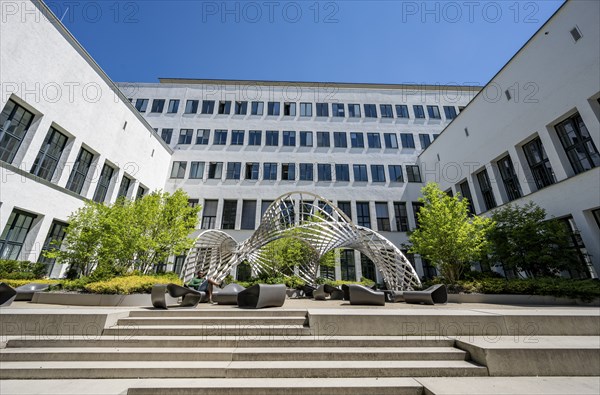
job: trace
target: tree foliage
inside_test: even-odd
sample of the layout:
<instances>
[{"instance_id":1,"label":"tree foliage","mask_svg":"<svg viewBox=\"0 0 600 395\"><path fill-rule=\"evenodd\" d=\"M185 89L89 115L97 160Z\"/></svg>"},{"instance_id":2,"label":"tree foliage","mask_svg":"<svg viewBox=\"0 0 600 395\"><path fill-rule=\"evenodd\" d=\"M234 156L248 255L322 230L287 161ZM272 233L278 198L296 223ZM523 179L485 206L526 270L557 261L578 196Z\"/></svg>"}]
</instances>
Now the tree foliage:
<instances>
[{"instance_id":1,"label":"tree foliage","mask_svg":"<svg viewBox=\"0 0 600 395\"><path fill-rule=\"evenodd\" d=\"M71 277L78 275L89 276L93 271L105 277L134 270L148 274L156 264L163 262L171 255L178 255L184 253L192 246L193 242L188 236L195 228L198 222L198 214L200 207L189 207L188 202L188 195L181 190L171 193L157 191L134 201L121 199L111 205L107 205L89 202L70 216L67 231L60 250L53 249L45 255L51 258L57 258L58 263L69 264Z\"/></svg>"},{"instance_id":2,"label":"tree foliage","mask_svg":"<svg viewBox=\"0 0 600 395\"><path fill-rule=\"evenodd\" d=\"M495 224L491 219L477 216L469 217L468 210L468 200L457 196L452 197L440 190L436 183L429 183L422 189L423 197L418 200L425 205L418 212L419 227L409 235L409 240L411 244L410 252L418 254L428 260L440 270L443 277L452 282L459 280L464 270L468 267L468 263L475 261L487 253L489 245L486 236Z\"/></svg>"},{"instance_id":3,"label":"tree foliage","mask_svg":"<svg viewBox=\"0 0 600 395\"><path fill-rule=\"evenodd\" d=\"M505 270L512 270L516 272L523 272L532 277L545 277L558 274L562 270L573 269L585 271L571 247L566 227L559 221L555 219L546 219L546 211L532 202L523 206L508 205L495 211L491 217L497 224L490 234L490 240L492 245L491 254L491 259L498 264L503 266Z\"/></svg>"}]
</instances>

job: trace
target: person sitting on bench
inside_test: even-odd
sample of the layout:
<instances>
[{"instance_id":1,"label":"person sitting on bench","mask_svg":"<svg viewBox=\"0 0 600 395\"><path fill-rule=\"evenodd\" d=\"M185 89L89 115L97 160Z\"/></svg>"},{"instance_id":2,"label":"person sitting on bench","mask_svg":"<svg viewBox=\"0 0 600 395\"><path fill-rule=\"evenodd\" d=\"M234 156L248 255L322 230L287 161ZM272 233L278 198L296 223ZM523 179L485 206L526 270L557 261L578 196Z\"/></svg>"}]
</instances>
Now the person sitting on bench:
<instances>
[{"instance_id":1,"label":"person sitting on bench","mask_svg":"<svg viewBox=\"0 0 600 395\"><path fill-rule=\"evenodd\" d=\"M205 272L201 271L197 271L195 279L194 277L187 285L187 287L203 292L206 292L209 302L212 303L212 296L213 286L220 286L221 284L212 279L207 277Z\"/></svg>"}]
</instances>

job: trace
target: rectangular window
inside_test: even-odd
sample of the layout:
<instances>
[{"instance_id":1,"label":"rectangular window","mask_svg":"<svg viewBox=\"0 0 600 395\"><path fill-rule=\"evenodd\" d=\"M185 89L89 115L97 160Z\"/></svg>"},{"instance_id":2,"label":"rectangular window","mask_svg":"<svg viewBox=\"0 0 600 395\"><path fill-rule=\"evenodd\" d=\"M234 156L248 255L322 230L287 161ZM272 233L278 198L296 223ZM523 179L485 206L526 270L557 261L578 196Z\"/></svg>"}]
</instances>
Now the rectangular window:
<instances>
[{"instance_id":1,"label":"rectangular window","mask_svg":"<svg viewBox=\"0 0 600 395\"><path fill-rule=\"evenodd\" d=\"M181 179L185 178L185 175L187 166L187 162L183 161L174 161L173 164L170 178L177 179Z\"/></svg>"},{"instance_id":2,"label":"rectangular window","mask_svg":"<svg viewBox=\"0 0 600 395\"><path fill-rule=\"evenodd\" d=\"M16 260L18 259L26 238L34 221L37 216L17 210L13 210L0 237L0 259L12 260Z\"/></svg>"},{"instance_id":3,"label":"rectangular window","mask_svg":"<svg viewBox=\"0 0 600 395\"><path fill-rule=\"evenodd\" d=\"M388 165L390 180L390 182L395 182L400 183L404 182L403 177L402 166L400 165Z\"/></svg>"},{"instance_id":4,"label":"rectangular window","mask_svg":"<svg viewBox=\"0 0 600 395\"><path fill-rule=\"evenodd\" d=\"M430 119L441 119L440 111L438 106L430 105L429 105L427 107L428 114Z\"/></svg>"},{"instance_id":5,"label":"rectangular window","mask_svg":"<svg viewBox=\"0 0 600 395\"><path fill-rule=\"evenodd\" d=\"M578 113L555 126L562 145L566 153L570 163L576 175L577 174L589 170L600 165L600 157L593 141L580 115Z\"/></svg>"},{"instance_id":6,"label":"rectangular window","mask_svg":"<svg viewBox=\"0 0 600 395\"><path fill-rule=\"evenodd\" d=\"M218 129L214 131L214 138L213 145L226 145L227 137L227 130L220 130Z\"/></svg>"},{"instance_id":7,"label":"rectangular window","mask_svg":"<svg viewBox=\"0 0 600 395\"><path fill-rule=\"evenodd\" d=\"M168 108L167 109L167 113L177 113L179 108L180 100L176 99L171 99L169 102Z\"/></svg>"},{"instance_id":8,"label":"rectangular window","mask_svg":"<svg viewBox=\"0 0 600 395\"><path fill-rule=\"evenodd\" d=\"M465 180L465 181L459 184L460 193L462 197L463 198L467 199L469 203L468 208L470 214L473 215L475 214L472 197L468 181Z\"/></svg>"},{"instance_id":9,"label":"rectangular window","mask_svg":"<svg viewBox=\"0 0 600 395\"><path fill-rule=\"evenodd\" d=\"M85 182L94 157L92 153L83 148L81 148L79 152L68 181L66 187L68 189L75 193L80 194L83 188Z\"/></svg>"},{"instance_id":10,"label":"rectangular window","mask_svg":"<svg viewBox=\"0 0 600 395\"><path fill-rule=\"evenodd\" d=\"M330 147L330 133L328 132L317 132L317 147Z\"/></svg>"},{"instance_id":11,"label":"rectangular window","mask_svg":"<svg viewBox=\"0 0 600 395\"><path fill-rule=\"evenodd\" d=\"M25 136L34 118L33 114L17 104L12 100L8 100L0 116L0 160L8 163L12 163L21 143Z\"/></svg>"},{"instance_id":12,"label":"rectangular window","mask_svg":"<svg viewBox=\"0 0 600 395\"><path fill-rule=\"evenodd\" d=\"M421 149L425 149L431 144L431 140L429 135L427 134L419 134L419 137L421 145Z\"/></svg>"},{"instance_id":13,"label":"rectangular window","mask_svg":"<svg viewBox=\"0 0 600 395\"><path fill-rule=\"evenodd\" d=\"M301 131L300 134L300 146L305 147L313 147L313 135L312 131Z\"/></svg>"},{"instance_id":14,"label":"rectangular window","mask_svg":"<svg viewBox=\"0 0 600 395\"><path fill-rule=\"evenodd\" d=\"M209 144L210 134L210 130L208 129L198 129L197 131L196 140L196 144L199 145L207 145Z\"/></svg>"},{"instance_id":15,"label":"rectangular window","mask_svg":"<svg viewBox=\"0 0 600 395\"><path fill-rule=\"evenodd\" d=\"M144 188L141 184L137 186L139 187L138 188L136 194L136 200L138 200L140 199L146 194L147 190L148 189Z\"/></svg>"},{"instance_id":16,"label":"rectangular window","mask_svg":"<svg viewBox=\"0 0 600 395\"><path fill-rule=\"evenodd\" d=\"M50 230L44 242L42 249L42 253L39 255L38 262L46 264L46 275L51 277L54 266L55 260L54 258L48 258L44 256L43 252L58 249L60 249L62 242L66 235L66 229L68 225L64 223L57 221L53 221L51 225Z\"/></svg>"},{"instance_id":17,"label":"rectangular window","mask_svg":"<svg viewBox=\"0 0 600 395\"><path fill-rule=\"evenodd\" d=\"M264 102L253 101L251 105L251 115L263 115L264 111Z\"/></svg>"},{"instance_id":18,"label":"rectangular window","mask_svg":"<svg viewBox=\"0 0 600 395\"><path fill-rule=\"evenodd\" d=\"M300 172L300 180L305 181L312 181L313 179L313 164L311 163L301 163L299 164Z\"/></svg>"},{"instance_id":19,"label":"rectangular window","mask_svg":"<svg viewBox=\"0 0 600 395\"><path fill-rule=\"evenodd\" d=\"M146 112L149 101L149 99L137 99L136 102L135 106L138 111L144 113L142 112Z\"/></svg>"},{"instance_id":20,"label":"rectangular window","mask_svg":"<svg viewBox=\"0 0 600 395\"><path fill-rule=\"evenodd\" d=\"M407 133L402 133L400 134L402 146L404 148L415 148L415 145L414 138L413 134Z\"/></svg>"},{"instance_id":21,"label":"rectangular window","mask_svg":"<svg viewBox=\"0 0 600 395\"><path fill-rule=\"evenodd\" d=\"M235 229L235 224L237 212L237 200L225 200L223 206L222 224L221 229Z\"/></svg>"},{"instance_id":22,"label":"rectangular window","mask_svg":"<svg viewBox=\"0 0 600 395\"><path fill-rule=\"evenodd\" d=\"M211 179L219 179L219 181L222 177L223 163L221 162L210 162L209 165L208 174L208 178Z\"/></svg>"},{"instance_id":23,"label":"rectangular window","mask_svg":"<svg viewBox=\"0 0 600 395\"><path fill-rule=\"evenodd\" d=\"M348 104L348 116L351 118L360 118L361 116L361 112L360 105L358 104Z\"/></svg>"},{"instance_id":24,"label":"rectangular window","mask_svg":"<svg viewBox=\"0 0 600 395\"><path fill-rule=\"evenodd\" d=\"M114 168L106 164L104 164L101 172L99 180L97 184L96 190L93 197L93 200L98 203L102 203L106 200L106 196L114 173Z\"/></svg>"},{"instance_id":25,"label":"rectangular window","mask_svg":"<svg viewBox=\"0 0 600 395\"><path fill-rule=\"evenodd\" d=\"M376 105L374 104L364 104L365 117L370 118L377 118L377 112Z\"/></svg>"},{"instance_id":26,"label":"rectangular window","mask_svg":"<svg viewBox=\"0 0 600 395\"><path fill-rule=\"evenodd\" d=\"M272 200L262 200L261 203L261 217L263 216L266 211L270 206L273 202Z\"/></svg>"},{"instance_id":27,"label":"rectangular window","mask_svg":"<svg viewBox=\"0 0 600 395\"><path fill-rule=\"evenodd\" d=\"M397 105L395 106L396 110L397 118L409 118L409 114L407 105Z\"/></svg>"},{"instance_id":28,"label":"rectangular window","mask_svg":"<svg viewBox=\"0 0 600 395\"><path fill-rule=\"evenodd\" d=\"M270 163L268 162L263 164L263 180L277 180L277 163Z\"/></svg>"},{"instance_id":29,"label":"rectangular window","mask_svg":"<svg viewBox=\"0 0 600 395\"><path fill-rule=\"evenodd\" d=\"M329 107L328 103L316 103L316 113L317 117L328 117L329 115Z\"/></svg>"},{"instance_id":30,"label":"rectangular window","mask_svg":"<svg viewBox=\"0 0 600 395\"><path fill-rule=\"evenodd\" d=\"M381 148L381 144L380 135L379 133L367 133L368 147L371 148Z\"/></svg>"},{"instance_id":31,"label":"rectangular window","mask_svg":"<svg viewBox=\"0 0 600 395\"><path fill-rule=\"evenodd\" d=\"M231 110L231 101L219 101L218 110L218 114L226 115L230 114Z\"/></svg>"},{"instance_id":32,"label":"rectangular window","mask_svg":"<svg viewBox=\"0 0 600 395\"><path fill-rule=\"evenodd\" d=\"M312 117L312 103L300 103L300 116L307 117Z\"/></svg>"},{"instance_id":33,"label":"rectangular window","mask_svg":"<svg viewBox=\"0 0 600 395\"><path fill-rule=\"evenodd\" d=\"M364 148L364 136L362 132L352 132L350 133L351 147L354 148Z\"/></svg>"},{"instance_id":34,"label":"rectangular window","mask_svg":"<svg viewBox=\"0 0 600 395\"><path fill-rule=\"evenodd\" d=\"M386 181L385 176L384 166L382 165L370 165L371 169L372 181L375 182L384 182Z\"/></svg>"},{"instance_id":35,"label":"rectangular window","mask_svg":"<svg viewBox=\"0 0 600 395\"><path fill-rule=\"evenodd\" d=\"M247 101L236 101L235 104L234 110L234 114L239 115L246 115L247 113Z\"/></svg>"},{"instance_id":36,"label":"rectangular window","mask_svg":"<svg viewBox=\"0 0 600 395\"><path fill-rule=\"evenodd\" d=\"M368 182L367 167L366 165L362 164L354 164L353 167L354 181L359 182Z\"/></svg>"},{"instance_id":37,"label":"rectangular window","mask_svg":"<svg viewBox=\"0 0 600 395\"><path fill-rule=\"evenodd\" d=\"M413 105L413 109L415 116L415 118L420 119L424 119L425 117L425 113L422 105Z\"/></svg>"},{"instance_id":38,"label":"rectangular window","mask_svg":"<svg viewBox=\"0 0 600 395\"><path fill-rule=\"evenodd\" d=\"M294 131L283 131L283 146L296 146L296 132Z\"/></svg>"},{"instance_id":39,"label":"rectangular window","mask_svg":"<svg viewBox=\"0 0 600 395\"><path fill-rule=\"evenodd\" d=\"M367 202L356 202L357 216L357 224L364 227L371 228L369 203Z\"/></svg>"},{"instance_id":40,"label":"rectangular window","mask_svg":"<svg viewBox=\"0 0 600 395\"><path fill-rule=\"evenodd\" d=\"M541 189L555 182L554 173L541 141L539 137L538 137L523 146L523 148L526 158L534 179L537 189Z\"/></svg>"},{"instance_id":41,"label":"rectangular window","mask_svg":"<svg viewBox=\"0 0 600 395\"><path fill-rule=\"evenodd\" d=\"M454 106L443 106L446 119L449 120L455 119L457 115L456 110Z\"/></svg>"},{"instance_id":42,"label":"rectangular window","mask_svg":"<svg viewBox=\"0 0 600 395\"><path fill-rule=\"evenodd\" d=\"M256 223L256 214L257 202L254 200L244 200L243 203L242 208L241 229L248 230L254 230Z\"/></svg>"},{"instance_id":43,"label":"rectangular window","mask_svg":"<svg viewBox=\"0 0 600 395\"><path fill-rule=\"evenodd\" d=\"M409 228L408 221L408 217L407 210L405 202L393 202L396 224L397 231L402 232L408 232Z\"/></svg>"},{"instance_id":44,"label":"rectangular window","mask_svg":"<svg viewBox=\"0 0 600 395\"><path fill-rule=\"evenodd\" d=\"M178 144L191 144L192 142L193 133L193 129L181 129L178 141Z\"/></svg>"},{"instance_id":45,"label":"rectangular window","mask_svg":"<svg viewBox=\"0 0 600 395\"><path fill-rule=\"evenodd\" d=\"M215 101L213 100L203 100L202 105L202 114L212 114L214 113ZM197 108L197 103L196 106Z\"/></svg>"},{"instance_id":46,"label":"rectangular window","mask_svg":"<svg viewBox=\"0 0 600 395\"><path fill-rule=\"evenodd\" d=\"M419 226L419 218L418 216L421 209L424 205L423 203L419 202L412 202L412 206L415 223L416 228L420 227Z\"/></svg>"},{"instance_id":47,"label":"rectangular window","mask_svg":"<svg viewBox=\"0 0 600 395\"><path fill-rule=\"evenodd\" d=\"M48 181L51 181L67 142L68 137L51 127L34 162L31 173L39 177Z\"/></svg>"},{"instance_id":48,"label":"rectangular window","mask_svg":"<svg viewBox=\"0 0 600 395\"><path fill-rule=\"evenodd\" d=\"M250 180L258 180L259 178L259 163L246 163L245 166L245 179Z\"/></svg>"},{"instance_id":49,"label":"rectangular window","mask_svg":"<svg viewBox=\"0 0 600 395\"><path fill-rule=\"evenodd\" d=\"M391 231L390 221L389 214L388 206L387 202L375 202L376 213L377 227L378 231Z\"/></svg>"},{"instance_id":50,"label":"rectangular window","mask_svg":"<svg viewBox=\"0 0 600 395\"><path fill-rule=\"evenodd\" d=\"M335 165L336 177L336 181L341 182L345 182L350 181L349 169L349 165L347 164L337 164Z\"/></svg>"},{"instance_id":51,"label":"rectangular window","mask_svg":"<svg viewBox=\"0 0 600 395\"><path fill-rule=\"evenodd\" d=\"M231 145L243 145L244 143L244 133L246 133L242 130L232 130L231 139Z\"/></svg>"},{"instance_id":52,"label":"rectangular window","mask_svg":"<svg viewBox=\"0 0 600 395\"><path fill-rule=\"evenodd\" d=\"M332 111L333 117L345 117L344 106L344 104L342 103L332 103Z\"/></svg>"},{"instance_id":53,"label":"rectangular window","mask_svg":"<svg viewBox=\"0 0 600 395\"><path fill-rule=\"evenodd\" d=\"M258 130L250 130L249 133L249 138L248 145L255 146L260 146L262 143L262 138L261 140L262 135L262 131Z\"/></svg>"},{"instance_id":54,"label":"rectangular window","mask_svg":"<svg viewBox=\"0 0 600 395\"><path fill-rule=\"evenodd\" d=\"M497 206L487 171L485 169L477 174L477 177L480 189L484 202L486 210L489 210Z\"/></svg>"},{"instance_id":55,"label":"rectangular window","mask_svg":"<svg viewBox=\"0 0 600 395\"><path fill-rule=\"evenodd\" d=\"M268 111L267 115L274 116L279 116L280 114L280 103L278 102L268 102Z\"/></svg>"},{"instance_id":56,"label":"rectangular window","mask_svg":"<svg viewBox=\"0 0 600 395\"><path fill-rule=\"evenodd\" d=\"M164 99L154 99L152 104L151 111L153 113L162 113L164 109L165 101Z\"/></svg>"},{"instance_id":57,"label":"rectangular window","mask_svg":"<svg viewBox=\"0 0 600 395\"><path fill-rule=\"evenodd\" d=\"M216 226L216 217L218 204L218 200L205 200L203 209L202 210L203 217L202 218L201 229L214 229Z\"/></svg>"},{"instance_id":58,"label":"rectangular window","mask_svg":"<svg viewBox=\"0 0 600 395\"><path fill-rule=\"evenodd\" d=\"M205 162L193 161L192 160L191 165L189 177L191 179L203 179L204 175L205 166Z\"/></svg>"},{"instance_id":59,"label":"rectangular window","mask_svg":"<svg viewBox=\"0 0 600 395\"><path fill-rule=\"evenodd\" d=\"M132 184L132 179L126 176L123 176L120 185L118 193L117 198L127 198L130 188Z\"/></svg>"},{"instance_id":60,"label":"rectangular window","mask_svg":"<svg viewBox=\"0 0 600 395\"><path fill-rule=\"evenodd\" d=\"M334 147L339 148L346 148L347 146L347 140L346 133L344 132L334 132Z\"/></svg>"},{"instance_id":61,"label":"rectangular window","mask_svg":"<svg viewBox=\"0 0 600 395\"><path fill-rule=\"evenodd\" d=\"M408 181L409 182L421 183L422 182L420 173L420 169L418 165L407 165L406 168L407 175Z\"/></svg>"},{"instance_id":62,"label":"rectangular window","mask_svg":"<svg viewBox=\"0 0 600 395\"><path fill-rule=\"evenodd\" d=\"M241 169L241 162L228 162L227 165L226 175L226 179L238 180L240 179Z\"/></svg>"},{"instance_id":63,"label":"rectangular window","mask_svg":"<svg viewBox=\"0 0 600 395\"><path fill-rule=\"evenodd\" d=\"M381 104L380 107L381 117L384 118L393 118L393 112L392 105L388 104Z\"/></svg>"},{"instance_id":64,"label":"rectangular window","mask_svg":"<svg viewBox=\"0 0 600 395\"><path fill-rule=\"evenodd\" d=\"M388 149L398 149L398 142L397 137L395 133L385 133L384 136L385 148Z\"/></svg>"},{"instance_id":65,"label":"rectangular window","mask_svg":"<svg viewBox=\"0 0 600 395\"><path fill-rule=\"evenodd\" d=\"M516 173L513 164L509 155L507 156L499 160L498 160L497 164L509 201L511 201L521 197L522 195L520 184Z\"/></svg>"},{"instance_id":66,"label":"rectangular window","mask_svg":"<svg viewBox=\"0 0 600 395\"><path fill-rule=\"evenodd\" d=\"M282 163L281 178L283 180L291 181L295 181L296 177L295 176L295 163Z\"/></svg>"},{"instance_id":67,"label":"rectangular window","mask_svg":"<svg viewBox=\"0 0 600 395\"><path fill-rule=\"evenodd\" d=\"M331 164L319 164L317 165L318 171L318 181L331 181L332 179L331 168Z\"/></svg>"},{"instance_id":68,"label":"rectangular window","mask_svg":"<svg viewBox=\"0 0 600 395\"><path fill-rule=\"evenodd\" d=\"M352 219L351 206L351 202L347 201L338 201L337 206L349 219Z\"/></svg>"},{"instance_id":69,"label":"rectangular window","mask_svg":"<svg viewBox=\"0 0 600 395\"><path fill-rule=\"evenodd\" d=\"M279 138L279 132L277 131L266 131L266 146L277 146L279 145L279 141L278 136Z\"/></svg>"},{"instance_id":70,"label":"rectangular window","mask_svg":"<svg viewBox=\"0 0 600 395\"><path fill-rule=\"evenodd\" d=\"M284 102L284 116L295 116L296 114L296 103L292 102Z\"/></svg>"},{"instance_id":71,"label":"rectangular window","mask_svg":"<svg viewBox=\"0 0 600 395\"><path fill-rule=\"evenodd\" d=\"M345 281L356 281L356 277L354 255L354 250L348 249L344 249L340 251L340 261L341 279Z\"/></svg>"},{"instance_id":72,"label":"rectangular window","mask_svg":"<svg viewBox=\"0 0 600 395\"><path fill-rule=\"evenodd\" d=\"M171 142L173 131L174 130L170 128L166 128L161 130L161 137L166 144L170 144Z\"/></svg>"},{"instance_id":73,"label":"rectangular window","mask_svg":"<svg viewBox=\"0 0 600 395\"><path fill-rule=\"evenodd\" d=\"M196 114L198 110L198 106L199 102L198 100L187 100L186 103L185 110L185 114Z\"/></svg>"}]
</instances>

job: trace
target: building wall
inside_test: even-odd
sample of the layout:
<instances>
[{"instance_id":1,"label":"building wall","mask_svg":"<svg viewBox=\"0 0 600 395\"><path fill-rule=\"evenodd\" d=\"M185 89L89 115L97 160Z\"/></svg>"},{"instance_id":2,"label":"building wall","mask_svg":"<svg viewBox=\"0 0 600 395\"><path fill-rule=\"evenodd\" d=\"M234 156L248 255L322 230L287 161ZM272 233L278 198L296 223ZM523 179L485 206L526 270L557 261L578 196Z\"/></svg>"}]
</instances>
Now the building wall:
<instances>
[{"instance_id":1,"label":"building wall","mask_svg":"<svg viewBox=\"0 0 600 395\"><path fill-rule=\"evenodd\" d=\"M172 151L167 147L103 72L42 3L25 1L14 4L19 8L15 15L5 15L0 26L1 55L0 62L2 93L0 99L0 108L4 109L10 99L34 114L34 119L23 140L12 163L1 162L2 180L0 195L0 231L4 228L14 208L38 215L18 259L36 260L53 220L66 221L69 214L82 206L85 200L93 198L103 165L107 163L115 169L105 202L113 202L116 198L123 175L128 174L134 181L128 192L129 197L136 196L139 184L148 191L163 188ZM51 126L69 137L67 144L60 158L59 165L50 181L41 180L29 173ZM94 159L80 195L64 189L68 180L81 146L94 153Z\"/></svg>"},{"instance_id":2,"label":"building wall","mask_svg":"<svg viewBox=\"0 0 600 395\"><path fill-rule=\"evenodd\" d=\"M419 158L426 180L439 182L444 190L451 189L458 193L458 184L465 180L469 182L476 212L488 214L476 176L484 167L490 176L494 197L499 207L510 201L496 162L508 154L516 171L523 196L512 202L520 205L533 201L546 209L549 217L565 217L571 215L582 237L596 271L600 270L599 224L593 217L592 211L600 208L600 171L598 167L576 174L559 139L555 125L579 112L597 151L600 146L600 2L568 1L532 38L495 77ZM555 184L538 189L522 147L537 137L541 140L554 173ZM577 27L582 37L576 42L570 31Z\"/></svg>"}]
</instances>

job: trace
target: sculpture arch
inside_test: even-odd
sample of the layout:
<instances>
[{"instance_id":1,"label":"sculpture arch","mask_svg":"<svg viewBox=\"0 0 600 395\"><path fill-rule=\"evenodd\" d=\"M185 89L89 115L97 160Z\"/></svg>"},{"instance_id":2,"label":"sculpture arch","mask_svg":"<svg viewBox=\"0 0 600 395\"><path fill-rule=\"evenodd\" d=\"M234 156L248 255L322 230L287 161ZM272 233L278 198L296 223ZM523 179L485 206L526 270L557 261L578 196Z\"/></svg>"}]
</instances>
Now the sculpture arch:
<instances>
[{"instance_id":1,"label":"sculpture arch","mask_svg":"<svg viewBox=\"0 0 600 395\"><path fill-rule=\"evenodd\" d=\"M309 283L314 283L318 268L318 260L326 253L337 248L348 248L357 250L369 257L380 272L388 289L411 289L420 285L418 276L411 264L396 246L380 234L368 228L356 225L338 208L328 200L315 194L307 192L291 192L278 197L267 209L263 215L259 226L251 237L241 243L237 243L231 236L221 230L206 230L197 237L194 247L189 251L182 275L186 281L192 277L196 269L200 267L207 271L209 276L220 280L226 276L234 266L246 260L249 262L254 272L262 272L266 264L265 246L271 242L284 237L300 238L315 251L316 262L312 261L298 268L298 275Z\"/></svg>"}]
</instances>

